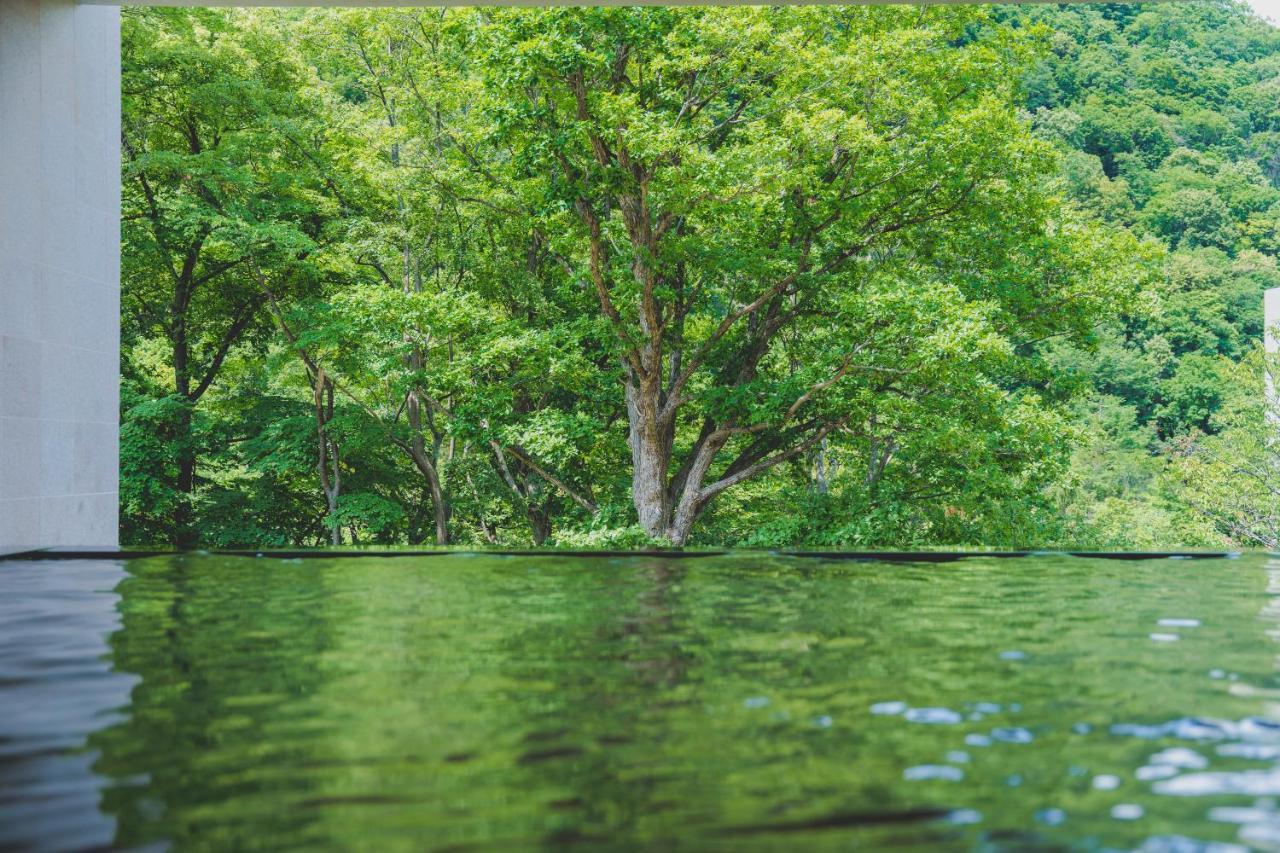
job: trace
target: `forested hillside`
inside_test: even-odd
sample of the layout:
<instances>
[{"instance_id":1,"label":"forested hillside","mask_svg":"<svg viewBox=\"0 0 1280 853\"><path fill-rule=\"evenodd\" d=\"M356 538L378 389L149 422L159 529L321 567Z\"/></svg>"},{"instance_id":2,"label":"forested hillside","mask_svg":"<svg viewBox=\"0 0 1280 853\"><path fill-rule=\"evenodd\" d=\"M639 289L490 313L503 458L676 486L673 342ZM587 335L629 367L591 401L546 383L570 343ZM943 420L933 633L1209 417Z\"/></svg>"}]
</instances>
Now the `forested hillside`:
<instances>
[{"instance_id":1,"label":"forested hillside","mask_svg":"<svg viewBox=\"0 0 1280 853\"><path fill-rule=\"evenodd\" d=\"M1059 487L1065 540L1106 547L1158 547L1171 544L1221 545L1223 535L1239 546L1275 545L1275 523L1246 533L1225 497L1258 489L1257 470L1210 464L1224 455L1263 464L1253 441L1266 424L1261 414L1263 369L1257 351L1262 338L1262 291L1280 284L1280 30L1254 19L1243 6L1199 3L1173 6L1088 6L1019 10L1015 17L1049 26L1051 51L1027 78L1024 100L1038 134L1064 151L1060 171L1065 192L1098 220L1161 244L1160 275L1139 309L1100 326L1095 347L1062 346L1055 355L1057 366L1084 379L1092 389L1077 405L1076 424L1085 431L1069 475ZM1263 487L1246 514L1269 516L1276 502ZM1199 440L1222 431L1231 422L1242 428L1221 439Z\"/></svg>"},{"instance_id":2,"label":"forested hillside","mask_svg":"<svg viewBox=\"0 0 1280 853\"><path fill-rule=\"evenodd\" d=\"M1280 284L1280 32L1231 3L1150 6L298 11L124 10L122 536L126 542L231 545L452 543L465 545L1016 546L1133 547L1275 543L1277 510L1262 403L1261 291Z\"/></svg>"}]
</instances>

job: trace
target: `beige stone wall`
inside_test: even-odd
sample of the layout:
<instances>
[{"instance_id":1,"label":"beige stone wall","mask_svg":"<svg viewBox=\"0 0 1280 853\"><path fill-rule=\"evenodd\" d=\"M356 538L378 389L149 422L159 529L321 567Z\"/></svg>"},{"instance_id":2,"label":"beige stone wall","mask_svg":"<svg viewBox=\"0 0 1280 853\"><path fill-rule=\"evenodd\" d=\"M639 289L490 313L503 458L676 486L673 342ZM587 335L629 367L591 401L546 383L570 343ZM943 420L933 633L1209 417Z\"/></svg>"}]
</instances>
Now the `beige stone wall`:
<instances>
[{"instance_id":1,"label":"beige stone wall","mask_svg":"<svg viewBox=\"0 0 1280 853\"><path fill-rule=\"evenodd\" d=\"M60 545L113 545L118 539L119 189L119 9L77 4L72 0L0 0L0 552L28 547Z\"/></svg>"}]
</instances>

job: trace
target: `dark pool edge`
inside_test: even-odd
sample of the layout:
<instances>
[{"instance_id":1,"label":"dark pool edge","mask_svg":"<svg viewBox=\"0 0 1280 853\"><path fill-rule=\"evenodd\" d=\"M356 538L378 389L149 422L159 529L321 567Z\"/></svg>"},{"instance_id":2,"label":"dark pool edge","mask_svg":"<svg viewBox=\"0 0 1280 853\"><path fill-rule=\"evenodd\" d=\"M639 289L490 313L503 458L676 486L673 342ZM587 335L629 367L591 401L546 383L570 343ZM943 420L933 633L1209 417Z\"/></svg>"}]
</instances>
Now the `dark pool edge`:
<instances>
[{"instance_id":1,"label":"dark pool edge","mask_svg":"<svg viewBox=\"0 0 1280 853\"><path fill-rule=\"evenodd\" d=\"M466 551L462 550L379 550L357 551L333 550L260 550L234 549L186 552L176 550L81 546L38 549L0 555L0 561L126 560L189 554L280 559L315 559L471 556L560 557L599 559L638 558L687 559L733 554L771 554L777 556L838 561L938 563L977 558L1005 559L1040 556L1061 556L1128 561L1162 559L1231 559L1239 556L1239 552L1161 551L1136 552L1068 551L787 551L783 550L761 551L741 550L685 551L652 549L587 551L529 550Z\"/></svg>"}]
</instances>

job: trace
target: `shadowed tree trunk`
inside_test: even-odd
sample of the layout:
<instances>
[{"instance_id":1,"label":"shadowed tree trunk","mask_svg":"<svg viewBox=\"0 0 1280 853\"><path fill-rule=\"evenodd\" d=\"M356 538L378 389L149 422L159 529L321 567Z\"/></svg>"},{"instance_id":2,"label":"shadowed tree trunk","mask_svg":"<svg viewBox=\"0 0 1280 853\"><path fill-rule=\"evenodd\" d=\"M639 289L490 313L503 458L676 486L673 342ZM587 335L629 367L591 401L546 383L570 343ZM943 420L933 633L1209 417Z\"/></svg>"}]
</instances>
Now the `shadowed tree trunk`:
<instances>
[{"instance_id":1,"label":"shadowed tree trunk","mask_svg":"<svg viewBox=\"0 0 1280 853\"><path fill-rule=\"evenodd\" d=\"M313 387L313 403L317 428L317 470L322 491L326 499L330 528L330 541L333 546L341 545L340 521L337 516L339 498L341 490L341 468L340 447L330 433L328 426L334 415L334 389L321 369L317 368L312 375Z\"/></svg>"}]
</instances>

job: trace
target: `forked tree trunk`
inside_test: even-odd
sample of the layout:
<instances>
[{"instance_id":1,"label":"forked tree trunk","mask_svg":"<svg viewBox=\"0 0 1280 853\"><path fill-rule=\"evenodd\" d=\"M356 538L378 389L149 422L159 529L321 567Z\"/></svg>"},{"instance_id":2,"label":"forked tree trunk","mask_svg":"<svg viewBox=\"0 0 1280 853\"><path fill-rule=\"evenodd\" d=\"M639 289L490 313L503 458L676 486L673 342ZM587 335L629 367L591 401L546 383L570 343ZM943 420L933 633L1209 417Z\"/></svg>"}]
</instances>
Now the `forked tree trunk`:
<instances>
[{"instance_id":1,"label":"forked tree trunk","mask_svg":"<svg viewBox=\"0 0 1280 853\"><path fill-rule=\"evenodd\" d=\"M713 493L704 492L703 484L718 452L724 446L727 436L717 433L703 435L683 465L673 473L674 437L674 412L664 412L658 381L647 386L627 386L629 437L633 463L632 498L639 521L646 534L654 538L666 540L676 547L684 547L694 525L711 501Z\"/></svg>"}]
</instances>

